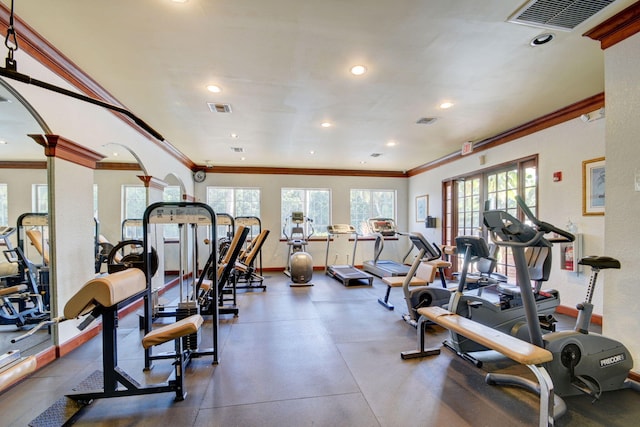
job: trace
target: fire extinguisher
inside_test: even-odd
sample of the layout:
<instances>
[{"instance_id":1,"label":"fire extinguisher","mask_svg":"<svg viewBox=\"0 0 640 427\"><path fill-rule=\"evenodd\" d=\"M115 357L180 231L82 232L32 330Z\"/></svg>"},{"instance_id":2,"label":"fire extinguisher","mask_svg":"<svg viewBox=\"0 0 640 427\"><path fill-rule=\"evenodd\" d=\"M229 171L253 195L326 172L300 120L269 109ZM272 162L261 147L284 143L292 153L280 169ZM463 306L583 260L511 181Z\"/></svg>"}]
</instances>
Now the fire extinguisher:
<instances>
[{"instance_id":1,"label":"fire extinguisher","mask_svg":"<svg viewBox=\"0 0 640 427\"><path fill-rule=\"evenodd\" d=\"M567 245L565 249L565 255L564 268L567 270L573 271L574 265L574 250L573 245Z\"/></svg>"}]
</instances>

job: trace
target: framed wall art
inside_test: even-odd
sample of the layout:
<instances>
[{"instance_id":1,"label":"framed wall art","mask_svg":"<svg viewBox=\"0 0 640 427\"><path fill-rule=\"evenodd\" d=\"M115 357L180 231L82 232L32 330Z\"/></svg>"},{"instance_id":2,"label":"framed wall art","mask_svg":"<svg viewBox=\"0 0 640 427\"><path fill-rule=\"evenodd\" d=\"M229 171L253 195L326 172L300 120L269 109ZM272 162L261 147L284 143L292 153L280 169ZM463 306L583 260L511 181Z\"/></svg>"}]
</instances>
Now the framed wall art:
<instances>
[{"instance_id":1,"label":"framed wall art","mask_svg":"<svg viewBox=\"0 0 640 427\"><path fill-rule=\"evenodd\" d=\"M582 208L584 216L601 215L605 215L605 157L582 161Z\"/></svg>"},{"instance_id":2,"label":"framed wall art","mask_svg":"<svg viewBox=\"0 0 640 427\"><path fill-rule=\"evenodd\" d=\"M416 206L416 222L420 223L425 221L425 220L428 215L428 195L422 195L416 197L415 208Z\"/></svg>"}]
</instances>

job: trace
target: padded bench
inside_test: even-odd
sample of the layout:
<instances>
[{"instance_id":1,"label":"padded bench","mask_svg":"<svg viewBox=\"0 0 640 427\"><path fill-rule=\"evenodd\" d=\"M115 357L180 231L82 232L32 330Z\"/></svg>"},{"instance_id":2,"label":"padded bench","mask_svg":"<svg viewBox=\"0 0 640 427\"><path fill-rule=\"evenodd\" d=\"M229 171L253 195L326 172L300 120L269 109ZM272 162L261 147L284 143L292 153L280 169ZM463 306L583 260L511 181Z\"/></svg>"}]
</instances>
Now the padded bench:
<instances>
[{"instance_id":1,"label":"padded bench","mask_svg":"<svg viewBox=\"0 0 640 427\"><path fill-rule=\"evenodd\" d=\"M421 262L416 271L415 276L410 278L409 286L425 286L431 283L435 280L437 265L432 261L424 261L426 262ZM393 287L402 287L407 276L392 276L390 277L382 277L381 281L387 285L387 289L384 298L379 298L378 302L389 310L393 310L394 306L389 301L390 292Z\"/></svg>"},{"instance_id":2,"label":"padded bench","mask_svg":"<svg viewBox=\"0 0 640 427\"><path fill-rule=\"evenodd\" d=\"M538 380L540 395L540 409L539 426L552 426L554 422L554 400L553 383L548 373L542 364L553 360L552 352L464 317L437 306L431 306L417 309L420 316L418 331L418 340L421 348L417 351L403 352L402 358L407 359L429 355L438 354L439 350L425 350L424 337L426 320L433 322L449 330L464 336L486 347L496 351L516 362L527 366L534 374ZM487 382L490 382L490 373L487 377Z\"/></svg>"}]
</instances>

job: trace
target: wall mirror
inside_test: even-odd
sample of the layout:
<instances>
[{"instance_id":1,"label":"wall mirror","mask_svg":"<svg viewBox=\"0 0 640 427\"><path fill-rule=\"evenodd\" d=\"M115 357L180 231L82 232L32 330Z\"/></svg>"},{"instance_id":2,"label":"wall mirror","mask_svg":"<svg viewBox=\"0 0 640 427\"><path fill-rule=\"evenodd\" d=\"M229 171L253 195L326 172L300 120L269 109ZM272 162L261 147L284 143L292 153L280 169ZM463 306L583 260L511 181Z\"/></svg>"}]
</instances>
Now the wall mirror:
<instances>
[{"instance_id":1,"label":"wall mirror","mask_svg":"<svg viewBox=\"0 0 640 427\"><path fill-rule=\"evenodd\" d=\"M48 199L47 164L43 148L26 135L50 133L48 126L27 101L6 81L0 78L0 293L2 293L0 317L0 354L13 350L20 350L22 355L36 354L52 346L52 333L47 327L15 343L11 341L28 332L40 321L49 318L48 308L50 296L53 291L48 285Z\"/></svg>"}]
</instances>

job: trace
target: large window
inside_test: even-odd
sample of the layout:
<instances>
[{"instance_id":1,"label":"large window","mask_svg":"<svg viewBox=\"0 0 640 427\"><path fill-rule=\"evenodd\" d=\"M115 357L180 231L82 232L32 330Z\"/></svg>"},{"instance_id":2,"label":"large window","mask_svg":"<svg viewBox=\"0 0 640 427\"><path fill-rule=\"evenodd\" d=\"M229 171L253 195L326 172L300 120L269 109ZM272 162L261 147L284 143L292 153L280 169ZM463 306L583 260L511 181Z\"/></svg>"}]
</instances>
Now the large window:
<instances>
[{"instance_id":1,"label":"large window","mask_svg":"<svg viewBox=\"0 0 640 427\"><path fill-rule=\"evenodd\" d=\"M32 208L33 212L38 213L48 213L48 188L47 184L34 184L32 187Z\"/></svg>"},{"instance_id":2,"label":"large window","mask_svg":"<svg viewBox=\"0 0 640 427\"><path fill-rule=\"evenodd\" d=\"M207 204L212 207L215 213L225 213L234 217L243 216L251 216L260 217L260 202L261 192L259 188L243 188L213 187L209 186L207 189Z\"/></svg>"},{"instance_id":3,"label":"large window","mask_svg":"<svg viewBox=\"0 0 640 427\"><path fill-rule=\"evenodd\" d=\"M331 191L326 189L281 188L281 221L283 225L293 212L299 211L303 212L306 217L312 220L312 224L314 231L314 235L326 236L327 232L327 226L331 224Z\"/></svg>"},{"instance_id":4,"label":"large window","mask_svg":"<svg viewBox=\"0 0 640 427\"><path fill-rule=\"evenodd\" d=\"M0 226L8 226L8 184L0 184Z\"/></svg>"},{"instance_id":5,"label":"large window","mask_svg":"<svg viewBox=\"0 0 640 427\"><path fill-rule=\"evenodd\" d=\"M490 242L490 237L487 232L482 226L482 212L486 209L493 209L504 210L524 221L522 213L518 210L515 196L520 194L533 212L537 212L537 156L533 156L486 170L475 172L443 182L444 205L443 243L449 245L455 245L455 237L462 235L469 235L482 236ZM498 252L496 256L498 261L496 271L507 276L515 276L515 269L511 252L503 247ZM457 269L459 269L463 257L458 257Z\"/></svg>"},{"instance_id":6,"label":"large window","mask_svg":"<svg viewBox=\"0 0 640 427\"><path fill-rule=\"evenodd\" d=\"M261 190L257 188L223 187L219 187L207 186L207 204L212 207L216 214L224 213L233 217L246 216L251 216L260 218ZM219 225L216 231L218 237L224 236L228 236L230 232L230 225ZM257 226L252 226L251 236L256 235L259 231Z\"/></svg>"},{"instance_id":7,"label":"large window","mask_svg":"<svg viewBox=\"0 0 640 427\"><path fill-rule=\"evenodd\" d=\"M123 201L122 205L123 207L123 215L122 219L142 219L146 208L147 199L146 196L146 188L141 185L123 185L122 189Z\"/></svg>"},{"instance_id":8,"label":"large window","mask_svg":"<svg viewBox=\"0 0 640 427\"><path fill-rule=\"evenodd\" d=\"M350 194L350 223L362 234L369 234L367 220L370 218L389 218L395 220L396 214L396 190L351 189Z\"/></svg>"},{"instance_id":9,"label":"large window","mask_svg":"<svg viewBox=\"0 0 640 427\"><path fill-rule=\"evenodd\" d=\"M181 194L181 190L180 186L166 186L163 191L163 202L180 202L182 199ZM165 239L179 239L179 228L178 224L165 224L163 227L163 235Z\"/></svg>"}]
</instances>

